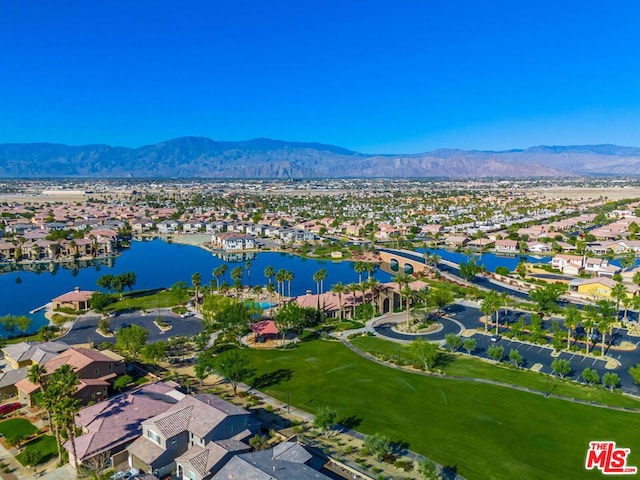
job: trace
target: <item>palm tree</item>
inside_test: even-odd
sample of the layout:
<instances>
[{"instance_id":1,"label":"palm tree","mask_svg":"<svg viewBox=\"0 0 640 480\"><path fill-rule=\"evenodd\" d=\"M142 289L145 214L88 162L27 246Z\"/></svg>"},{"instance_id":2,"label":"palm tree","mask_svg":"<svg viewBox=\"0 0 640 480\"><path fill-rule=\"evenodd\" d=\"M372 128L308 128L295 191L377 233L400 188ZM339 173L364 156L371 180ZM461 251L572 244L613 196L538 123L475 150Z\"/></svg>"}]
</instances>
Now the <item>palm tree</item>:
<instances>
[{"instance_id":1,"label":"palm tree","mask_svg":"<svg viewBox=\"0 0 640 480\"><path fill-rule=\"evenodd\" d=\"M239 299L242 286L243 268L241 267L235 267L231 272L231 277L233 281L233 286L236 291L236 294L238 298Z\"/></svg>"},{"instance_id":2,"label":"palm tree","mask_svg":"<svg viewBox=\"0 0 640 480\"><path fill-rule=\"evenodd\" d=\"M599 317L599 313L594 305L588 305L585 309L585 315L581 323L587 334L586 342L586 354L589 355L589 343L595 326L598 321Z\"/></svg>"},{"instance_id":3,"label":"palm tree","mask_svg":"<svg viewBox=\"0 0 640 480\"><path fill-rule=\"evenodd\" d=\"M277 283L279 296L280 296L280 303L282 303L282 298L284 295L284 283L286 280L286 270L284 269L279 269L275 275L275 279Z\"/></svg>"},{"instance_id":4,"label":"palm tree","mask_svg":"<svg viewBox=\"0 0 640 480\"><path fill-rule=\"evenodd\" d=\"M637 285L640 285L640 271L636 271L638 272L635 272L632 278L633 283Z\"/></svg>"},{"instance_id":5,"label":"palm tree","mask_svg":"<svg viewBox=\"0 0 640 480\"><path fill-rule=\"evenodd\" d=\"M265 269L264 272L264 276L268 278L269 283L273 283L272 282L276 272L275 271L274 267L272 265L268 265Z\"/></svg>"},{"instance_id":6,"label":"palm tree","mask_svg":"<svg viewBox=\"0 0 640 480\"><path fill-rule=\"evenodd\" d=\"M248 281L248 285L250 288L251 284L251 271L252 263L251 261L247 261L245 264L245 268L247 272Z\"/></svg>"},{"instance_id":7,"label":"palm tree","mask_svg":"<svg viewBox=\"0 0 640 480\"><path fill-rule=\"evenodd\" d=\"M406 314L407 327L408 329L410 322L410 299L413 293L413 291L409 285L410 284L406 284L402 289L401 292L400 290L401 295L405 297L405 301L407 316Z\"/></svg>"},{"instance_id":8,"label":"palm tree","mask_svg":"<svg viewBox=\"0 0 640 480\"><path fill-rule=\"evenodd\" d=\"M195 296L194 296L196 311L198 311L199 301L199 290L201 283L201 276L199 272L195 272L192 276L191 279L195 292Z\"/></svg>"},{"instance_id":9,"label":"palm tree","mask_svg":"<svg viewBox=\"0 0 640 480\"><path fill-rule=\"evenodd\" d=\"M617 310L615 310L612 302L605 300L601 300L597 302L600 310L600 320L598 323L598 328L602 335L602 357L605 353L605 349L606 337L607 332L611 333L612 328L615 321Z\"/></svg>"},{"instance_id":10,"label":"palm tree","mask_svg":"<svg viewBox=\"0 0 640 480\"><path fill-rule=\"evenodd\" d=\"M358 261L353 264L353 267L355 271L358 275L358 283L361 284L362 282L362 274L366 269L367 268L364 262L360 261Z\"/></svg>"},{"instance_id":11,"label":"palm tree","mask_svg":"<svg viewBox=\"0 0 640 480\"><path fill-rule=\"evenodd\" d=\"M616 318L618 317L619 313L620 302L624 299L628 297L628 290L626 286L622 283L618 282L612 289L610 293L611 297L617 300L616 307Z\"/></svg>"},{"instance_id":12,"label":"palm tree","mask_svg":"<svg viewBox=\"0 0 640 480\"><path fill-rule=\"evenodd\" d=\"M61 422L61 427L66 430L67 436L71 443L73 457L77 460L76 439L76 430L75 417L79 410L79 402L74 397L66 396L61 398L59 403L55 407L57 411L57 416Z\"/></svg>"},{"instance_id":13,"label":"palm tree","mask_svg":"<svg viewBox=\"0 0 640 480\"><path fill-rule=\"evenodd\" d=\"M269 300L272 305L273 303L273 294L276 293L276 288L274 284L275 283L269 283L267 284L266 289L269 295Z\"/></svg>"},{"instance_id":14,"label":"palm tree","mask_svg":"<svg viewBox=\"0 0 640 480\"><path fill-rule=\"evenodd\" d=\"M360 290L360 286L356 283L352 283L354 284L350 284L346 285L346 290L353 295L353 313L352 318L356 317L355 316L355 314L357 299L357 295Z\"/></svg>"},{"instance_id":15,"label":"palm tree","mask_svg":"<svg viewBox=\"0 0 640 480\"><path fill-rule=\"evenodd\" d=\"M224 272L221 266L214 268L212 273L216 280L217 288L218 292L220 289L220 279L224 274Z\"/></svg>"},{"instance_id":16,"label":"palm tree","mask_svg":"<svg viewBox=\"0 0 640 480\"><path fill-rule=\"evenodd\" d=\"M366 282L366 285L369 289L371 293L371 304L374 305L374 314L379 310L377 305L377 301L375 304L374 302L376 299L376 294L379 283L374 277L369 277Z\"/></svg>"},{"instance_id":17,"label":"palm tree","mask_svg":"<svg viewBox=\"0 0 640 480\"><path fill-rule=\"evenodd\" d=\"M321 268L317 273L318 273L318 277L320 282L320 294L324 293L324 281L327 277L327 271L325 268Z\"/></svg>"},{"instance_id":18,"label":"palm tree","mask_svg":"<svg viewBox=\"0 0 640 480\"><path fill-rule=\"evenodd\" d=\"M565 314L565 318L564 322L567 329L567 350L569 350L571 346L571 333L578 325L581 321L582 317L582 312L576 308L575 305L571 305L566 309Z\"/></svg>"},{"instance_id":19,"label":"palm tree","mask_svg":"<svg viewBox=\"0 0 640 480\"><path fill-rule=\"evenodd\" d=\"M370 279L375 272L377 270L378 266L376 263L368 262L366 263L365 264L365 270L367 273L367 280Z\"/></svg>"},{"instance_id":20,"label":"palm tree","mask_svg":"<svg viewBox=\"0 0 640 480\"><path fill-rule=\"evenodd\" d=\"M403 286L406 284L408 284L409 280L406 274L402 273L398 273L392 280L399 285L398 286L399 291L401 291ZM402 297L400 293L400 309L402 309Z\"/></svg>"},{"instance_id":21,"label":"palm tree","mask_svg":"<svg viewBox=\"0 0 640 480\"><path fill-rule=\"evenodd\" d=\"M322 275L321 270L316 271L312 276L313 281L316 283L316 291L317 295L320 295L320 287Z\"/></svg>"},{"instance_id":22,"label":"palm tree","mask_svg":"<svg viewBox=\"0 0 640 480\"><path fill-rule=\"evenodd\" d=\"M27 378L32 384L36 385L40 385L42 391L46 390L47 377L47 373L46 369L44 365L34 364L29 369L27 373ZM47 408L43 403L42 405L47 413L49 420L49 425L50 429L53 429L52 421L51 416L51 410Z\"/></svg>"},{"instance_id":23,"label":"palm tree","mask_svg":"<svg viewBox=\"0 0 640 480\"><path fill-rule=\"evenodd\" d=\"M292 271L288 271L288 269L285 273L285 280L287 281L288 287L288 297L291 298L291 284L294 278L294 274Z\"/></svg>"},{"instance_id":24,"label":"palm tree","mask_svg":"<svg viewBox=\"0 0 640 480\"><path fill-rule=\"evenodd\" d=\"M481 312L485 314L489 319L485 323L485 332L488 332L488 326L494 314L498 314L500 306L500 296L496 291L490 290L485 296L481 304L480 308ZM496 325L498 323L496 320Z\"/></svg>"},{"instance_id":25,"label":"palm tree","mask_svg":"<svg viewBox=\"0 0 640 480\"><path fill-rule=\"evenodd\" d=\"M332 292L336 293L338 295L339 309L339 318L341 321L342 317L342 295L346 290L345 285L342 284L342 282L338 282L332 286Z\"/></svg>"}]
</instances>

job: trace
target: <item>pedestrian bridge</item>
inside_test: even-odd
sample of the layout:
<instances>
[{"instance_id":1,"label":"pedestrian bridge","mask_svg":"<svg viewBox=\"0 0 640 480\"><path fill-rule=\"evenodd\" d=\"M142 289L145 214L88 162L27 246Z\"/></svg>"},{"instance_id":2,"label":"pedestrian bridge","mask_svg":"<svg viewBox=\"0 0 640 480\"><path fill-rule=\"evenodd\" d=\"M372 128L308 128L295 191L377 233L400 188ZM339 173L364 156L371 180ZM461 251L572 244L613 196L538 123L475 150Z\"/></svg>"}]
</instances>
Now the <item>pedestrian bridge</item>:
<instances>
[{"instance_id":1,"label":"pedestrian bridge","mask_svg":"<svg viewBox=\"0 0 640 480\"><path fill-rule=\"evenodd\" d=\"M423 259L419 253L404 250L380 249L379 254L381 261L388 264L391 271L395 273L404 273L409 275L414 273L423 272L427 269Z\"/></svg>"}]
</instances>

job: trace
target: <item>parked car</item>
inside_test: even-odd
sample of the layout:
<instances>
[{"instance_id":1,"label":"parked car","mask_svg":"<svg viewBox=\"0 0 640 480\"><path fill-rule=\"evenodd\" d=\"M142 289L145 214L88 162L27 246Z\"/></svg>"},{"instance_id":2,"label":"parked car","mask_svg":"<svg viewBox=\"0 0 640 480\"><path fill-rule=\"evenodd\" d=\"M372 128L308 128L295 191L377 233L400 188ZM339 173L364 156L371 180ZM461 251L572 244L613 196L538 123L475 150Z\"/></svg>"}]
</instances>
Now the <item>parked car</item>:
<instances>
[{"instance_id":1,"label":"parked car","mask_svg":"<svg viewBox=\"0 0 640 480\"><path fill-rule=\"evenodd\" d=\"M190 317L194 315L192 312L187 312L180 314L181 319L182 318L186 318Z\"/></svg>"},{"instance_id":2,"label":"parked car","mask_svg":"<svg viewBox=\"0 0 640 480\"><path fill-rule=\"evenodd\" d=\"M15 402L6 404L0 406L0 415L5 415L14 411L22 407L22 404L18 402Z\"/></svg>"},{"instance_id":3,"label":"parked car","mask_svg":"<svg viewBox=\"0 0 640 480\"><path fill-rule=\"evenodd\" d=\"M130 327L130 324L129 324L125 322L124 322L119 325L119 329L124 329Z\"/></svg>"},{"instance_id":4,"label":"parked car","mask_svg":"<svg viewBox=\"0 0 640 480\"><path fill-rule=\"evenodd\" d=\"M491 342L496 342L500 340L501 336L498 334L496 333L491 336Z\"/></svg>"}]
</instances>

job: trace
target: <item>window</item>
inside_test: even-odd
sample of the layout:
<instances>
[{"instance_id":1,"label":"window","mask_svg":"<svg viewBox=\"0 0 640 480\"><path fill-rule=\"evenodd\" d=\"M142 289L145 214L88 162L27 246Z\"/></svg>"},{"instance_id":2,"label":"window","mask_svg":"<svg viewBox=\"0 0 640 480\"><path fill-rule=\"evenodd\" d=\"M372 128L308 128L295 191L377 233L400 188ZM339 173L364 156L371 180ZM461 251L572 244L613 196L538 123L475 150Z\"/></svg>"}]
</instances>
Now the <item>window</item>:
<instances>
[{"instance_id":1,"label":"window","mask_svg":"<svg viewBox=\"0 0 640 480\"><path fill-rule=\"evenodd\" d=\"M113 370L113 364L109 364L108 367L109 371Z\"/></svg>"},{"instance_id":2,"label":"window","mask_svg":"<svg viewBox=\"0 0 640 480\"><path fill-rule=\"evenodd\" d=\"M99 374L99 368L96 368L95 371L96 374Z\"/></svg>"},{"instance_id":3,"label":"window","mask_svg":"<svg viewBox=\"0 0 640 480\"><path fill-rule=\"evenodd\" d=\"M160 438L158 434L151 430L148 430L147 436L153 441L158 444L160 444Z\"/></svg>"}]
</instances>

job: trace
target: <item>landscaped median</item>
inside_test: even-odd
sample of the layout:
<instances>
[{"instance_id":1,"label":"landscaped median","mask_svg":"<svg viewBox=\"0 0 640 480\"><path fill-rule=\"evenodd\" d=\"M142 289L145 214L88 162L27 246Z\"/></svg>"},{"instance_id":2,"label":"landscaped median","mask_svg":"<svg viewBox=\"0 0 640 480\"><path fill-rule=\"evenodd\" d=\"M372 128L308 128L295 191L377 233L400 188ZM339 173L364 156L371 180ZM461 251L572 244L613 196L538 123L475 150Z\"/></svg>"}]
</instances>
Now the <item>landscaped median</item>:
<instances>
[{"instance_id":1,"label":"landscaped median","mask_svg":"<svg viewBox=\"0 0 640 480\"><path fill-rule=\"evenodd\" d=\"M599 408L529 393L514 389L471 381L456 381L401 371L377 364L358 355L339 342L312 340L291 349L262 351L248 350L247 354L256 368L254 383L267 393L298 408L312 412L327 404L337 410L340 418L348 418L355 429L367 434L383 432L395 442L407 442L409 448L445 465L454 466L460 474L469 479L597 478L600 474L583 470L589 441L601 439L616 440L619 446L631 449L628 465L640 465L640 437L636 434L640 423L640 414ZM637 401L611 394L612 403L638 406ZM469 366L452 361L451 368L463 368L469 376ZM504 373L519 375L524 372L504 369ZM580 386L567 385L574 393ZM484 367L477 367L476 375L484 372ZM593 389L594 395L607 393Z\"/></svg>"}]
</instances>

